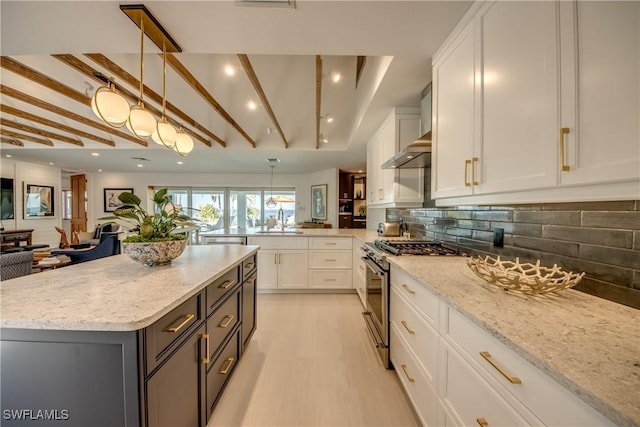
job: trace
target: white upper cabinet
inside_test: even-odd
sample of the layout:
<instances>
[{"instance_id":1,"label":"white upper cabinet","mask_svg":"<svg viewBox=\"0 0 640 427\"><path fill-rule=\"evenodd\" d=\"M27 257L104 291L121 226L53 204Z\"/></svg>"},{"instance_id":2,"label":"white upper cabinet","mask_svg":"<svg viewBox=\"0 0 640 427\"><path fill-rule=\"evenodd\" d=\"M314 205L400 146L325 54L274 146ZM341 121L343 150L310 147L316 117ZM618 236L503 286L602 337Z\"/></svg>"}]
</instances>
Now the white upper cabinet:
<instances>
[{"instance_id":1,"label":"white upper cabinet","mask_svg":"<svg viewBox=\"0 0 640 427\"><path fill-rule=\"evenodd\" d=\"M442 54L438 62L434 63L433 78L433 107L434 111L432 131L433 144L432 161L436 168L432 166L433 178L433 197L448 197L472 194L472 187L470 182L471 160L474 156L474 132L475 70L474 29L473 25L468 25Z\"/></svg>"},{"instance_id":2,"label":"white upper cabinet","mask_svg":"<svg viewBox=\"0 0 640 427\"><path fill-rule=\"evenodd\" d=\"M399 170L387 169L381 169L380 165L420 137L421 127L420 108L396 108L387 118L368 142L367 149L367 171L368 205L380 207L414 207L421 206L424 196L424 169L403 169Z\"/></svg>"},{"instance_id":3,"label":"white upper cabinet","mask_svg":"<svg viewBox=\"0 0 640 427\"><path fill-rule=\"evenodd\" d=\"M528 1L476 3L434 57L434 114L433 197L440 200L437 204L514 203L630 199L640 199L640 2L544 2Z\"/></svg>"},{"instance_id":4,"label":"white upper cabinet","mask_svg":"<svg viewBox=\"0 0 640 427\"><path fill-rule=\"evenodd\" d=\"M569 129L561 147L565 155L565 170L561 174L562 185L616 181L638 178L640 167L640 1L627 2L581 2L561 3L563 89L562 94L562 127Z\"/></svg>"},{"instance_id":5,"label":"white upper cabinet","mask_svg":"<svg viewBox=\"0 0 640 427\"><path fill-rule=\"evenodd\" d=\"M558 137L558 80L557 8L555 3L546 1L530 1L526 2L498 2L490 4L480 12L478 24L481 30L482 60L481 135L475 168L477 193L489 193L554 186L557 182L557 168L554 160L557 156L556 141Z\"/></svg>"}]
</instances>

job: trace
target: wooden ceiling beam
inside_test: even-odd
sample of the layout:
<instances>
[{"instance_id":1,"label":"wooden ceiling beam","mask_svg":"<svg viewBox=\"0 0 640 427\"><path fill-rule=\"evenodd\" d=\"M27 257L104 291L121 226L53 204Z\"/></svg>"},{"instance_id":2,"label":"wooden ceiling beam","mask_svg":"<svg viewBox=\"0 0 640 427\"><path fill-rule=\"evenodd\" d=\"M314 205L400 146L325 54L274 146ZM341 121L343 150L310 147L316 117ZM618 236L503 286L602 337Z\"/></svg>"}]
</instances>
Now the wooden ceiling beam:
<instances>
[{"instance_id":1,"label":"wooden ceiling beam","mask_svg":"<svg viewBox=\"0 0 640 427\"><path fill-rule=\"evenodd\" d=\"M104 82L93 75L97 70L70 54L54 54L52 56L77 71L103 84ZM120 85L116 86L120 93L132 103L136 104L138 100L138 95L128 90ZM162 115L162 111L149 104L145 104L145 109L159 117ZM193 132L189 132L193 137L206 145L210 147L212 143L201 136ZM131 84L135 86L139 86L139 81L129 74L122 70L127 75L133 79ZM151 94L153 92L145 86L145 93ZM124 81L128 81L128 79L120 76ZM178 123L170 119L174 124ZM150 95L149 98L154 99Z\"/></svg>"},{"instance_id":2,"label":"wooden ceiling beam","mask_svg":"<svg viewBox=\"0 0 640 427\"><path fill-rule=\"evenodd\" d=\"M7 56L1 56L0 66L5 69L13 72L23 77L61 94L70 98L86 106L91 106L91 98L81 92L74 89L46 76L35 70Z\"/></svg>"},{"instance_id":3,"label":"wooden ceiling beam","mask_svg":"<svg viewBox=\"0 0 640 427\"><path fill-rule=\"evenodd\" d=\"M255 142L233 118L228 113L206 89L173 54L167 54L167 61L172 68L200 95L234 128L255 148L256 144Z\"/></svg>"},{"instance_id":4,"label":"wooden ceiling beam","mask_svg":"<svg viewBox=\"0 0 640 427\"><path fill-rule=\"evenodd\" d=\"M319 149L320 145L320 131L321 109L321 100L322 78L322 73L323 69L321 56L316 54L316 149Z\"/></svg>"},{"instance_id":5,"label":"wooden ceiling beam","mask_svg":"<svg viewBox=\"0 0 640 427\"><path fill-rule=\"evenodd\" d=\"M2 136L0 136L0 143L5 143L16 146L23 147L24 145L24 143L16 139L8 137Z\"/></svg>"},{"instance_id":6,"label":"wooden ceiling beam","mask_svg":"<svg viewBox=\"0 0 640 427\"><path fill-rule=\"evenodd\" d=\"M0 125L17 129L26 132L42 136L48 138L53 139L72 144L78 146L83 147L84 145L80 140L76 140L60 134L55 133L42 130L31 126L8 120L4 118L0 118Z\"/></svg>"},{"instance_id":7,"label":"wooden ceiling beam","mask_svg":"<svg viewBox=\"0 0 640 427\"><path fill-rule=\"evenodd\" d=\"M288 148L288 143L279 123L271 107L267 97L263 90L258 78L247 55L245 54L238 54L237 57L238 57L243 68L254 88L260 100L273 124L276 128L286 148Z\"/></svg>"},{"instance_id":8,"label":"wooden ceiling beam","mask_svg":"<svg viewBox=\"0 0 640 427\"><path fill-rule=\"evenodd\" d=\"M108 139L59 123L53 121L30 113L4 104L0 104L0 112L24 119L29 121L34 122L60 130L83 138L90 139L103 144L113 147L115 147L115 143Z\"/></svg>"},{"instance_id":9,"label":"wooden ceiling beam","mask_svg":"<svg viewBox=\"0 0 640 427\"><path fill-rule=\"evenodd\" d=\"M13 131L5 128L0 128L0 135L12 138L29 141L49 146L54 146L53 142L47 139L43 139L32 136L19 133Z\"/></svg>"},{"instance_id":10,"label":"wooden ceiling beam","mask_svg":"<svg viewBox=\"0 0 640 427\"><path fill-rule=\"evenodd\" d=\"M40 108L102 131L103 131L115 136L146 147L147 142L134 137L134 136L107 125L102 122L92 121L83 116L44 101L7 86L0 84L0 93L18 100Z\"/></svg>"}]
</instances>

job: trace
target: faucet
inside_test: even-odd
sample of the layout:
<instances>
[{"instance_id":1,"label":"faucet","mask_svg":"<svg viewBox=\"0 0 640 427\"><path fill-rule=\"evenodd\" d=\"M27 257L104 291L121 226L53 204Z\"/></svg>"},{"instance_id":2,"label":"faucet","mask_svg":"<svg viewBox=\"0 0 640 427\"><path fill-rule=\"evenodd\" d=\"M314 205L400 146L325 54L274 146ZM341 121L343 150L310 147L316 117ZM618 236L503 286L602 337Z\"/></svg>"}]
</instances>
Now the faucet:
<instances>
[{"instance_id":1,"label":"faucet","mask_svg":"<svg viewBox=\"0 0 640 427\"><path fill-rule=\"evenodd\" d=\"M284 212L281 206L278 211L277 218L281 223L281 231L284 232L285 230L285 221Z\"/></svg>"}]
</instances>

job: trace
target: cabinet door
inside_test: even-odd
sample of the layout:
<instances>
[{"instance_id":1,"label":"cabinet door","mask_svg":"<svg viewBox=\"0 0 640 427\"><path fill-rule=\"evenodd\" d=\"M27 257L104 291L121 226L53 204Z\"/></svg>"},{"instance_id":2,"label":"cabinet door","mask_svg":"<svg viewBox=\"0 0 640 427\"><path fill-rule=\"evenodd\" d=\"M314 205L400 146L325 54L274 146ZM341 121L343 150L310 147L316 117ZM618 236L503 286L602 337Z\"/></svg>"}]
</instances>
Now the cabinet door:
<instances>
[{"instance_id":1,"label":"cabinet door","mask_svg":"<svg viewBox=\"0 0 640 427\"><path fill-rule=\"evenodd\" d=\"M147 425L157 427L172 427L176 426L199 427L205 424L205 409L203 397L205 373L204 365L200 362L204 352L204 347L201 343L202 337L205 332L205 326L203 325L184 342L179 348L146 382L146 397Z\"/></svg>"},{"instance_id":2,"label":"cabinet door","mask_svg":"<svg viewBox=\"0 0 640 427\"><path fill-rule=\"evenodd\" d=\"M635 179L640 176L640 2L561 2L563 94L562 99L562 126L569 129L562 148L566 154L565 162L569 169L561 173L561 184L597 183ZM637 192L631 197L639 197Z\"/></svg>"},{"instance_id":3,"label":"cabinet door","mask_svg":"<svg viewBox=\"0 0 640 427\"><path fill-rule=\"evenodd\" d=\"M474 126L475 75L475 56L473 24L471 22L443 53L434 66L433 101L434 110L433 131L433 144L432 163L433 179L432 194L434 198L468 195L473 192L468 175L471 169L466 162L471 160L473 156Z\"/></svg>"},{"instance_id":4,"label":"cabinet door","mask_svg":"<svg viewBox=\"0 0 640 427\"><path fill-rule=\"evenodd\" d=\"M248 343L251 336L255 330L256 326L256 291L257 273L253 273L244 283L242 289L242 351L244 354L244 350Z\"/></svg>"},{"instance_id":5,"label":"cabinet door","mask_svg":"<svg viewBox=\"0 0 640 427\"><path fill-rule=\"evenodd\" d=\"M257 288L260 289L273 289L277 288L278 282L278 268L277 259L278 251L267 249L260 249L257 254L258 273Z\"/></svg>"},{"instance_id":6,"label":"cabinet door","mask_svg":"<svg viewBox=\"0 0 640 427\"><path fill-rule=\"evenodd\" d=\"M278 252L278 276L279 280L278 285L279 288L306 288L308 285L308 251L287 250L283 250Z\"/></svg>"},{"instance_id":7,"label":"cabinet door","mask_svg":"<svg viewBox=\"0 0 640 427\"><path fill-rule=\"evenodd\" d=\"M394 156L397 151L395 128L396 130L395 119L392 115L384 124L381 133L382 139L380 153L379 166L384 162ZM380 169L379 196L378 201L384 203L393 202L394 198L394 181L396 171L393 169Z\"/></svg>"},{"instance_id":8,"label":"cabinet door","mask_svg":"<svg viewBox=\"0 0 640 427\"><path fill-rule=\"evenodd\" d=\"M559 97L557 6L555 2L495 2L485 8L480 14L478 24L481 28L482 76L482 136L474 151L478 161L473 162L474 177L479 183L473 193L480 194L556 186L557 182L558 101Z\"/></svg>"},{"instance_id":9,"label":"cabinet door","mask_svg":"<svg viewBox=\"0 0 640 427\"><path fill-rule=\"evenodd\" d=\"M369 141L367 145L367 176L368 180L367 191L367 202L369 206L376 204L378 202L379 176L381 171L378 151L380 148L381 135L377 132Z\"/></svg>"}]
</instances>

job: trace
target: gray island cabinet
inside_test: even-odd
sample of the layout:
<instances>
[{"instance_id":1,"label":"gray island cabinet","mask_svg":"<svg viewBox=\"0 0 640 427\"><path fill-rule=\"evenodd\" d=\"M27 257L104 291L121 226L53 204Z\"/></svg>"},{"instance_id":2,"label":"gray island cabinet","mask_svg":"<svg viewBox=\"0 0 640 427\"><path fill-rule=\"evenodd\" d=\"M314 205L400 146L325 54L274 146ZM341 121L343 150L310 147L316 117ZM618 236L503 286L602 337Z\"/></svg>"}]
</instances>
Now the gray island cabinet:
<instances>
[{"instance_id":1,"label":"gray island cabinet","mask_svg":"<svg viewBox=\"0 0 640 427\"><path fill-rule=\"evenodd\" d=\"M41 425L46 426L205 426L222 391L256 328L256 254L258 246L216 245L212 246L188 246L184 254L168 266L144 267L120 255L3 282L0 286L0 377L1 385L0 406L3 426Z\"/></svg>"}]
</instances>

